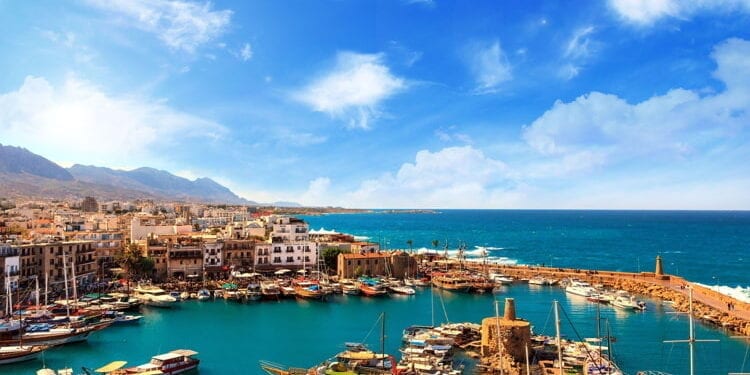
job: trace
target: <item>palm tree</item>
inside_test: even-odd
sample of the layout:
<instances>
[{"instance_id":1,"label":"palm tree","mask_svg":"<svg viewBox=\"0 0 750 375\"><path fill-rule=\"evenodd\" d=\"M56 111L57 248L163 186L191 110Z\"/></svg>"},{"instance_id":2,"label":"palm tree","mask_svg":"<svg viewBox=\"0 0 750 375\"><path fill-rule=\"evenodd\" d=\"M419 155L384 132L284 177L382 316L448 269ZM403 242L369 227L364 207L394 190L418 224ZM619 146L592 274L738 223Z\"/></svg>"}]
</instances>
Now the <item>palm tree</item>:
<instances>
[{"instance_id":1,"label":"palm tree","mask_svg":"<svg viewBox=\"0 0 750 375\"><path fill-rule=\"evenodd\" d=\"M432 245L436 250L438 246L439 246L440 242L439 240L432 240Z\"/></svg>"},{"instance_id":2,"label":"palm tree","mask_svg":"<svg viewBox=\"0 0 750 375\"><path fill-rule=\"evenodd\" d=\"M413 240L410 239L406 241L406 242L409 247L410 253L414 251L412 249L413 244Z\"/></svg>"}]
</instances>

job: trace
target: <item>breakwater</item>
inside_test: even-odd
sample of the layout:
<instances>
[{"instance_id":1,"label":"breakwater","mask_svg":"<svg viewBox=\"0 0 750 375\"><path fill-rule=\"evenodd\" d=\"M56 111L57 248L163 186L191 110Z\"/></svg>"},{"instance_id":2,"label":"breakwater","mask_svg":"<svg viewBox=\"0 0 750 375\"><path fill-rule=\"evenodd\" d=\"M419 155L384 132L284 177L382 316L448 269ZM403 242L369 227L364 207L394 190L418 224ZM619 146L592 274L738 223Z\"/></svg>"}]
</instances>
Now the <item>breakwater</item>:
<instances>
[{"instance_id":1,"label":"breakwater","mask_svg":"<svg viewBox=\"0 0 750 375\"><path fill-rule=\"evenodd\" d=\"M574 278L594 284L599 284L616 289L625 290L632 293L672 302L675 309L682 312L689 312L688 287L693 289L693 316L709 323L717 325L744 336L750 335L750 304L722 294L699 284L691 282L681 277L672 275L658 275L653 272L636 273L594 270L531 266L509 265L492 265L491 270L511 276L517 279L529 279L536 276L541 276L555 279ZM470 266L479 269L479 264Z\"/></svg>"}]
</instances>

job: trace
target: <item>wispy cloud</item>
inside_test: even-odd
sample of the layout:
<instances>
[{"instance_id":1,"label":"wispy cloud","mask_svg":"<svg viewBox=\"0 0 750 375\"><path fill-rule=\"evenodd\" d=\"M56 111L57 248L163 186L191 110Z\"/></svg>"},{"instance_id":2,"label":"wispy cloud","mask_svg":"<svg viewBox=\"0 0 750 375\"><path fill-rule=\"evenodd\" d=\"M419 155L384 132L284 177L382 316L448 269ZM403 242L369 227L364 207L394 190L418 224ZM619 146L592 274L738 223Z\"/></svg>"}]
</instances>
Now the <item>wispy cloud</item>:
<instances>
[{"instance_id":1,"label":"wispy cloud","mask_svg":"<svg viewBox=\"0 0 750 375\"><path fill-rule=\"evenodd\" d=\"M610 0L609 5L619 16L624 21L635 25L646 26L650 25L663 18L687 18L704 11L710 11L729 12L738 11L747 13L750 12L750 3L746 0L698 1L664 0Z\"/></svg>"},{"instance_id":2,"label":"wispy cloud","mask_svg":"<svg viewBox=\"0 0 750 375\"><path fill-rule=\"evenodd\" d=\"M371 121L379 116L379 105L390 97L406 88L407 84L405 80L392 74L388 66L384 64L382 54L360 54L348 52L342 52L337 55L336 63L333 69L313 79L311 83L292 94L295 99L307 105L315 111L322 112L347 121L349 127L366 129L370 127Z\"/></svg>"},{"instance_id":3,"label":"wispy cloud","mask_svg":"<svg viewBox=\"0 0 750 375\"><path fill-rule=\"evenodd\" d=\"M452 125L444 128L443 127L436 129L434 133L441 141L446 142L459 142L467 144L471 144L473 142L472 138L468 134L464 133L458 131L458 126Z\"/></svg>"},{"instance_id":4,"label":"wispy cloud","mask_svg":"<svg viewBox=\"0 0 750 375\"><path fill-rule=\"evenodd\" d=\"M84 0L88 3L109 13L125 18L126 24L154 34L169 47L175 50L180 50L192 53L199 47L221 36L229 26L232 14L232 10L213 10L210 1L204 4L178 0Z\"/></svg>"},{"instance_id":5,"label":"wispy cloud","mask_svg":"<svg viewBox=\"0 0 750 375\"><path fill-rule=\"evenodd\" d=\"M227 129L216 122L171 108L157 100L127 95L110 95L92 83L72 76L68 77L62 85L56 87L44 78L28 76L17 90L0 94L0 132L4 142L23 146L56 160L90 164L119 165L125 160L134 165L157 165L165 150L180 146L189 139L216 140L221 138Z\"/></svg>"},{"instance_id":6,"label":"wispy cloud","mask_svg":"<svg viewBox=\"0 0 750 375\"><path fill-rule=\"evenodd\" d=\"M562 58L565 63L559 68L559 75L564 79L568 80L577 76L587 61L591 59L599 47L600 43L596 42L592 37L596 29L592 26L587 26L575 30L562 51Z\"/></svg>"},{"instance_id":7,"label":"wispy cloud","mask_svg":"<svg viewBox=\"0 0 750 375\"><path fill-rule=\"evenodd\" d=\"M245 43L242 48L239 52L239 58L243 61L249 61L253 56L253 51L251 46L249 43Z\"/></svg>"},{"instance_id":8,"label":"wispy cloud","mask_svg":"<svg viewBox=\"0 0 750 375\"><path fill-rule=\"evenodd\" d=\"M475 44L469 47L467 57L470 69L474 77L477 86L475 90L479 93L493 93L499 90L501 84L512 79L511 67L506 55L502 49L499 41L495 41L489 44Z\"/></svg>"}]
</instances>

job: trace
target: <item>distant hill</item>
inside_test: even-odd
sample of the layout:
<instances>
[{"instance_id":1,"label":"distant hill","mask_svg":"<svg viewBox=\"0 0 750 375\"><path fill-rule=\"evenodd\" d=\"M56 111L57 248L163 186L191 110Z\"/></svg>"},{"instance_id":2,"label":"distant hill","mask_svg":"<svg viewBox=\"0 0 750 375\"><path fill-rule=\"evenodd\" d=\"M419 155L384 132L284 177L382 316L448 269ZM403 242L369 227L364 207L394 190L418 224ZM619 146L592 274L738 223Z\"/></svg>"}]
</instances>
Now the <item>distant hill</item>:
<instances>
[{"instance_id":1,"label":"distant hill","mask_svg":"<svg viewBox=\"0 0 750 375\"><path fill-rule=\"evenodd\" d=\"M15 174L25 174L63 181L72 181L74 178L67 170L52 162L23 148L11 146L4 146L0 143L0 173Z\"/></svg>"},{"instance_id":2,"label":"distant hill","mask_svg":"<svg viewBox=\"0 0 750 375\"><path fill-rule=\"evenodd\" d=\"M252 205L257 203L240 197L227 188L209 178L199 178L194 181L174 175L166 171L145 167L130 171L116 170L103 167L76 165L66 169L45 158L20 147L4 146L0 144L0 196L16 196L66 198L81 198L88 195L106 199L135 199L139 198L184 200L211 203L242 204Z\"/></svg>"},{"instance_id":3,"label":"distant hill","mask_svg":"<svg viewBox=\"0 0 750 375\"><path fill-rule=\"evenodd\" d=\"M238 196L229 189L208 178L199 178L194 181L174 175L166 171L146 167L135 169L130 171L118 170L103 167L87 166L77 164L67 169L77 180L95 184L115 186L146 192L153 195L171 197L180 199L191 200L199 199L208 202L215 202L233 204L255 204L255 202L247 200Z\"/></svg>"}]
</instances>

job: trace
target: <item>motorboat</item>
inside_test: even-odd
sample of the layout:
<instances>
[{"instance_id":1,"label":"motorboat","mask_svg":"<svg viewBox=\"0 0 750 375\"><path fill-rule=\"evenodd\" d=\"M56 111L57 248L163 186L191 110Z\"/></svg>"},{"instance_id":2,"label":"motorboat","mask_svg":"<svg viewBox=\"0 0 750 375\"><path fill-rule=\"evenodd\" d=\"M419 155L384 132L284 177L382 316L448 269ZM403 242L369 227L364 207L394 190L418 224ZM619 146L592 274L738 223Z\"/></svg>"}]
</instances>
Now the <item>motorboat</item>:
<instances>
[{"instance_id":1,"label":"motorboat","mask_svg":"<svg viewBox=\"0 0 750 375\"><path fill-rule=\"evenodd\" d=\"M258 301L263 297L261 285L256 283L250 283L247 288L245 294L248 301Z\"/></svg>"},{"instance_id":2,"label":"motorboat","mask_svg":"<svg viewBox=\"0 0 750 375\"><path fill-rule=\"evenodd\" d=\"M166 353L153 356L149 362L135 367L123 369L126 374L148 373L155 374L159 373L171 375L177 374L192 370L198 367L200 360L194 357L199 353L195 351L187 349L178 349Z\"/></svg>"},{"instance_id":3,"label":"motorboat","mask_svg":"<svg viewBox=\"0 0 750 375\"><path fill-rule=\"evenodd\" d=\"M623 293L616 296L612 303L613 306L627 310L636 311L642 311L646 309L646 304L641 301L636 299L636 297L628 294Z\"/></svg>"},{"instance_id":4,"label":"motorboat","mask_svg":"<svg viewBox=\"0 0 750 375\"><path fill-rule=\"evenodd\" d=\"M267 300L278 300L281 294L281 290L277 284L273 281L264 281L260 284L262 299Z\"/></svg>"},{"instance_id":5,"label":"motorboat","mask_svg":"<svg viewBox=\"0 0 750 375\"><path fill-rule=\"evenodd\" d=\"M592 287L589 283L582 281L576 280L572 280L568 286L566 286L565 291L568 293L585 297L589 297L594 293L596 293L596 289Z\"/></svg>"},{"instance_id":6,"label":"motorboat","mask_svg":"<svg viewBox=\"0 0 750 375\"><path fill-rule=\"evenodd\" d=\"M162 307L166 308L175 306L177 299L162 289L155 286L147 285L140 285L133 289L133 295L137 298L142 301L143 304L154 307Z\"/></svg>"},{"instance_id":7,"label":"motorboat","mask_svg":"<svg viewBox=\"0 0 750 375\"><path fill-rule=\"evenodd\" d=\"M207 300L211 298L211 294L209 290L207 289L200 289L197 293L197 298L199 301L203 301Z\"/></svg>"}]
</instances>

